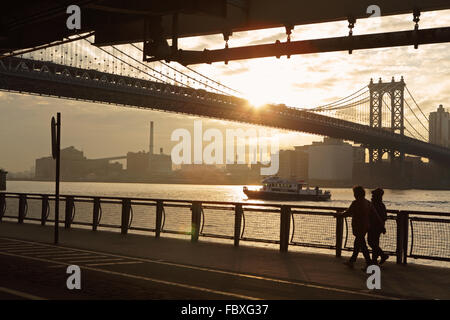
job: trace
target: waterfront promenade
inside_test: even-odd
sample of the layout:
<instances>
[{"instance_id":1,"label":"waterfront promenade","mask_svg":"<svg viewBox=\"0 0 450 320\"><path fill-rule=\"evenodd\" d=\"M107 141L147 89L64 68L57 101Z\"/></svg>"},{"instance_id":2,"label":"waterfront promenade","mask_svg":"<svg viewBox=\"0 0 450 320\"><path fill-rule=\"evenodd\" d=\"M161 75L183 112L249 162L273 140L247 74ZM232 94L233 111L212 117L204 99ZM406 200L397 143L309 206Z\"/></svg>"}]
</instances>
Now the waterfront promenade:
<instances>
[{"instance_id":1,"label":"waterfront promenade","mask_svg":"<svg viewBox=\"0 0 450 320\"><path fill-rule=\"evenodd\" d=\"M281 253L277 250L247 246L234 247L233 245L200 241L196 243L186 240L165 237L155 238L150 235L127 234L123 235L117 232L100 231L96 232L84 229L60 229L60 246L53 247L53 227L2 221L0 225L0 253L2 261L0 269L1 288L29 293L28 298L67 299L135 299L375 299L390 299L394 298L413 299L450 299L450 268L445 268L413 264L403 265L395 264L395 257L383 265L381 271L381 290L368 290L366 286L367 274L361 271L362 261L352 270L341 264L347 257L337 258L331 254L292 252ZM78 293L65 289L66 265L77 264L82 268L83 288ZM0 295L14 296L13 291L4 291Z\"/></svg>"}]
</instances>

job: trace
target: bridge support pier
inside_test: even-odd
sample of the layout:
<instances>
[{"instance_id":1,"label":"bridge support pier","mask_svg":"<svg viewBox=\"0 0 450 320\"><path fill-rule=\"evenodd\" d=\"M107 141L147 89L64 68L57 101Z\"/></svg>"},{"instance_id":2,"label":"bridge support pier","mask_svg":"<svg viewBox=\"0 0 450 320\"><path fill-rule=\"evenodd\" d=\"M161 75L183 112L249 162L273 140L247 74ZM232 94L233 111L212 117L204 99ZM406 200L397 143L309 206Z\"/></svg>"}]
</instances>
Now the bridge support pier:
<instances>
[{"instance_id":1,"label":"bridge support pier","mask_svg":"<svg viewBox=\"0 0 450 320\"><path fill-rule=\"evenodd\" d=\"M370 95L370 127L381 129L404 135L404 93L405 83L403 77L397 83L394 78L389 82L383 82L380 78L378 83L374 83L372 79L369 85ZM381 165L383 156L385 153L389 154L389 159L391 163L391 167L389 176L391 180L390 183L397 184L403 180L403 167L404 153L394 149L384 149L377 146L369 146L369 159L371 180L375 182ZM390 127L383 127L383 102L390 112ZM383 99L385 94L388 94L390 98L387 102Z\"/></svg>"}]
</instances>

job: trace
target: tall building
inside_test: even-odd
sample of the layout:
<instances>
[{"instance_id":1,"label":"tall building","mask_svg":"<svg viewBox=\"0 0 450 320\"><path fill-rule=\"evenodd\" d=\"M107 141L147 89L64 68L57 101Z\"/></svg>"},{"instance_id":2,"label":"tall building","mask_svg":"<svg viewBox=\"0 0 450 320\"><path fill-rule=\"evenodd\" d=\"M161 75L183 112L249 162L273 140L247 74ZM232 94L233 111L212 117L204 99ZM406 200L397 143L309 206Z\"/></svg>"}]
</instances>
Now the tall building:
<instances>
[{"instance_id":1,"label":"tall building","mask_svg":"<svg viewBox=\"0 0 450 320\"><path fill-rule=\"evenodd\" d=\"M308 180L309 157L308 150L309 146L296 146L294 147L295 151L295 165L293 169L293 175L296 179L301 180Z\"/></svg>"},{"instance_id":2,"label":"tall building","mask_svg":"<svg viewBox=\"0 0 450 320\"><path fill-rule=\"evenodd\" d=\"M353 173L354 153L353 148L351 145L340 140L326 137L323 142L315 142L308 148L309 158L309 166L308 171L309 181L320 182L351 182Z\"/></svg>"},{"instance_id":3,"label":"tall building","mask_svg":"<svg viewBox=\"0 0 450 320\"><path fill-rule=\"evenodd\" d=\"M280 150L280 166L278 176L282 178L308 181L313 182L326 182L350 183L356 167L356 171L365 164L365 148L353 146L340 140L325 137L323 142L315 142L311 145L299 146L295 146L293 150Z\"/></svg>"},{"instance_id":4,"label":"tall building","mask_svg":"<svg viewBox=\"0 0 450 320\"><path fill-rule=\"evenodd\" d=\"M450 147L450 115L443 107L443 105L440 105L436 112L430 113L429 120L429 142L435 144L447 147Z\"/></svg>"},{"instance_id":5,"label":"tall building","mask_svg":"<svg viewBox=\"0 0 450 320\"><path fill-rule=\"evenodd\" d=\"M293 150L280 150L279 155L279 170L277 175L282 178L287 179L294 178L295 159L295 151Z\"/></svg>"},{"instance_id":6,"label":"tall building","mask_svg":"<svg viewBox=\"0 0 450 320\"><path fill-rule=\"evenodd\" d=\"M308 154L308 146L295 146L293 150L281 150L279 154L279 169L278 176L282 178L290 179L303 180L308 180L308 161L309 163Z\"/></svg>"}]
</instances>

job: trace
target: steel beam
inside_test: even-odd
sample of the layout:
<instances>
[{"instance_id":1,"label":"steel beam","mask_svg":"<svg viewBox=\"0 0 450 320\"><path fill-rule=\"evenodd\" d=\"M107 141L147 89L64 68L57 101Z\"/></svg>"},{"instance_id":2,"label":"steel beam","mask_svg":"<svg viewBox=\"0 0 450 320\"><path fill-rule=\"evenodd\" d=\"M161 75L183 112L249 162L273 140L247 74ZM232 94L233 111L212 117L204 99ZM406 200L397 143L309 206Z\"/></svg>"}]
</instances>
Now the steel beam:
<instances>
[{"instance_id":1,"label":"steel beam","mask_svg":"<svg viewBox=\"0 0 450 320\"><path fill-rule=\"evenodd\" d=\"M404 31L386 33L372 34L321 39L298 41L258 45L224 49L197 51L187 51L179 50L174 56L168 57L152 57L145 59L151 61L158 59L163 59L176 61L184 65L216 62L268 57L278 57L286 55L304 54L343 51L382 48L386 47L407 46L450 42L450 27L438 28L420 30Z\"/></svg>"},{"instance_id":2,"label":"steel beam","mask_svg":"<svg viewBox=\"0 0 450 320\"><path fill-rule=\"evenodd\" d=\"M311 1L289 0L263 0L243 1L227 0L226 17L219 17L201 14L180 12L179 17L179 37L204 36L202 35L220 34L226 31L237 32L279 27L283 27L288 24L293 26L336 21L344 21L351 17L358 19L368 18L371 14L367 14L368 7L375 4L380 6L382 16L386 16L412 13L414 9L418 9L422 12L450 9L450 2L446 0L377 0L376 3L372 0L319 0ZM121 43L140 42L144 39L143 35L144 23L136 20L131 22L108 24L105 30L96 30L96 45L108 45ZM163 36L168 40L173 33L171 15L164 15L162 21Z\"/></svg>"},{"instance_id":3,"label":"steel beam","mask_svg":"<svg viewBox=\"0 0 450 320\"><path fill-rule=\"evenodd\" d=\"M158 38L170 39L175 34L172 19L174 14L178 14L178 37L185 37L238 32L277 27L292 26L344 20L368 18L371 14L367 8L372 5L379 5L382 16L411 13L415 10L422 12L450 9L450 2L446 0L377 0L375 4L373 0L317 0L313 1L285 0L192 0L185 1L175 0L158 1L136 0L126 2L118 0L76 0L55 5L50 1L28 1L26 5L19 1L6 1L2 11L6 14L0 14L0 53L39 46L64 39L74 33L66 28L67 12L64 3L79 4L82 10L82 28L79 32L96 32L96 45L106 45L144 41L144 19L149 18L161 22ZM12 16L7 13L14 12Z\"/></svg>"}]
</instances>

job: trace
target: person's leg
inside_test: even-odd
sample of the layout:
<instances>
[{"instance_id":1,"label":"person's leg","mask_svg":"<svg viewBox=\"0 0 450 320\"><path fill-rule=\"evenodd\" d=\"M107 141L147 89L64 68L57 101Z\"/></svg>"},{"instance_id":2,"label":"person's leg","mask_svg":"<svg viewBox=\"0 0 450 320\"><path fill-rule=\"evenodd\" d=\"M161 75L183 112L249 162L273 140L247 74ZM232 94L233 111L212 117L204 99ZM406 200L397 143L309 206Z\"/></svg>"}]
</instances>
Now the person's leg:
<instances>
[{"instance_id":1,"label":"person's leg","mask_svg":"<svg viewBox=\"0 0 450 320\"><path fill-rule=\"evenodd\" d=\"M371 260L369 251L366 244L365 238L366 237L362 236L360 242L361 250L365 259L365 261L367 265L371 265L372 264L372 260Z\"/></svg>"},{"instance_id":2,"label":"person's leg","mask_svg":"<svg viewBox=\"0 0 450 320\"><path fill-rule=\"evenodd\" d=\"M377 248L377 252L378 256L382 257L386 255L385 254L381 248L379 244L380 242L380 237L381 233L378 232L375 236L375 241Z\"/></svg>"},{"instance_id":3,"label":"person's leg","mask_svg":"<svg viewBox=\"0 0 450 320\"><path fill-rule=\"evenodd\" d=\"M356 262L358 254L359 254L360 249L360 245L358 241L358 237L355 237L353 249L353 253L350 259L349 258L349 262L353 263Z\"/></svg>"},{"instance_id":4,"label":"person's leg","mask_svg":"<svg viewBox=\"0 0 450 320\"><path fill-rule=\"evenodd\" d=\"M380 264L383 264L389 257L389 255L388 255L383 251L379 245L379 241L380 239L381 233L378 233L376 239L376 240L378 247L378 253L381 258L380 260Z\"/></svg>"},{"instance_id":5,"label":"person's leg","mask_svg":"<svg viewBox=\"0 0 450 320\"><path fill-rule=\"evenodd\" d=\"M375 261L376 261L377 257L377 254L375 248L375 242L374 235L373 231L369 231L368 233L368 237L367 242L370 247L371 247L372 251L372 260Z\"/></svg>"},{"instance_id":6,"label":"person's leg","mask_svg":"<svg viewBox=\"0 0 450 320\"><path fill-rule=\"evenodd\" d=\"M383 256L383 254L380 247L379 248L379 243L380 233L379 233L375 231L369 231L368 236L368 242L369 246L372 248L372 260L375 264L376 263L379 256Z\"/></svg>"}]
</instances>

